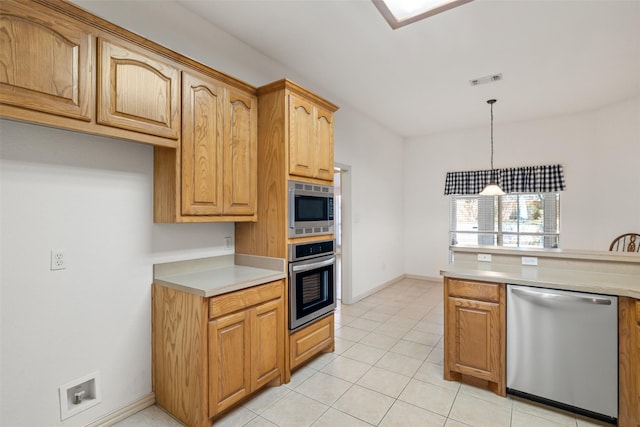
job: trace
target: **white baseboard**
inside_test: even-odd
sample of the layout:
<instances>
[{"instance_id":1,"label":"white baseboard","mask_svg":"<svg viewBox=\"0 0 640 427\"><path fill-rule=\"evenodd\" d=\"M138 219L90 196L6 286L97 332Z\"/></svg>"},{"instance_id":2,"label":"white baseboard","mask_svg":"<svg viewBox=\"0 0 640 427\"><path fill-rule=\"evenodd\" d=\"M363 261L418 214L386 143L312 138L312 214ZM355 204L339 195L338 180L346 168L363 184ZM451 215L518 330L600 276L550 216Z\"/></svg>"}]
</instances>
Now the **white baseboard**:
<instances>
[{"instance_id":1,"label":"white baseboard","mask_svg":"<svg viewBox=\"0 0 640 427\"><path fill-rule=\"evenodd\" d=\"M404 279L411 279L424 281L430 284L442 285L443 281L442 277L437 277L417 275L403 274L380 285L368 291L357 296L354 296L352 304L357 302L371 295Z\"/></svg>"},{"instance_id":2,"label":"white baseboard","mask_svg":"<svg viewBox=\"0 0 640 427\"><path fill-rule=\"evenodd\" d=\"M443 283L443 279L442 277L438 277L419 275L406 274L405 277L408 279L422 280L425 281L438 284L442 284Z\"/></svg>"},{"instance_id":3,"label":"white baseboard","mask_svg":"<svg viewBox=\"0 0 640 427\"><path fill-rule=\"evenodd\" d=\"M366 292L354 297L352 303L356 303L361 300L369 296L374 294L379 291L400 281L404 279L405 275L403 274L380 285Z\"/></svg>"},{"instance_id":4,"label":"white baseboard","mask_svg":"<svg viewBox=\"0 0 640 427\"><path fill-rule=\"evenodd\" d=\"M99 419L98 420L86 425L85 427L109 427L116 423L121 421L142 410L155 404L155 393L149 393L148 395L144 396L136 401Z\"/></svg>"}]
</instances>

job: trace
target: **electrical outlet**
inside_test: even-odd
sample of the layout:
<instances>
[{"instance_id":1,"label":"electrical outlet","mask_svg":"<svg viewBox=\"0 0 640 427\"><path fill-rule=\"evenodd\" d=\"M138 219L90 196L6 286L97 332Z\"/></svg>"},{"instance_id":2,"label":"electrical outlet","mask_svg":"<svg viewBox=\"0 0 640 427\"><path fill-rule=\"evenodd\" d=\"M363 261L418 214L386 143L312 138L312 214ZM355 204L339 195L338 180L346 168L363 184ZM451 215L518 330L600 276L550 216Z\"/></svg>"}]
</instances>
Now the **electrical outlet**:
<instances>
[{"instance_id":1,"label":"electrical outlet","mask_svg":"<svg viewBox=\"0 0 640 427\"><path fill-rule=\"evenodd\" d=\"M64 252L60 250L51 250L50 255L50 271L66 269L66 266Z\"/></svg>"},{"instance_id":2,"label":"electrical outlet","mask_svg":"<svg viewBox=\"0 0 640 427\"><path fill-rule=\"evenodd\" d=\"M492 258L492 255L490 254L477 254L477 259L478 261L487 262L491 262Z\"/></svg>"},{"instance_id":3,"label":"electrical outlet","mask_svg":"<svg viewBox=\"0 0 640 427\"><path fill-rule=\"evenodd\" d=\"M227 249L231 249L232 245L232 240L231 236L227 236L223 239L225 239L225 248Z\"/></svg>"},{"instance_id":4,"label":"electrical outlet","mask_svg":"<svg viewBox=\"0 0 640 427\"><path fill-rule=\"evenodd\" d=\"M521 261L522 265L526 265L537 266L538 264L538 258L536 257L523 257L525 256L521 257Z\"/></svg>"}]
</instances>

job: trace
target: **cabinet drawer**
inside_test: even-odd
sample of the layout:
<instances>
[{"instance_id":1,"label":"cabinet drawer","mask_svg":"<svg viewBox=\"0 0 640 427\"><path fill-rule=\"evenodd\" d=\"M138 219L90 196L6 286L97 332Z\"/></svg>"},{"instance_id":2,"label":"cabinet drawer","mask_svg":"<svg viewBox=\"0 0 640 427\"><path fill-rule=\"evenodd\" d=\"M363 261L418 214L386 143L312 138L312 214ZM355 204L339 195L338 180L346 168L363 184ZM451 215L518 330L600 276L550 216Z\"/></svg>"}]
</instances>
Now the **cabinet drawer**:
<instances>
[{"instance_id":1,"label":"cabinet drawer","mask_svg":"<svg viewBox=\"0 0 640 427\"><path fill-rule=\"evenodd\" d=\"M332 313L331 315L319 320L312 324L291 334L290 339L290 362L291 368L294 368L303 362L307 360L328 346L333 345L334 339L334 317Z\"/></svg>"},{"instance_id":2,"label":"cabinet drawer","mask_svg":"<svg viewBox=\"0 0 640 427\"><path fill-rule=\"evenodd\" d=\"M256 305L260 303L279 298L283 295L283 280L277 281L226 294L219 296L213 297L209 299L209 318L211 319Z\"/></svg>"},{"instance_id":3,"label":"cabinet drawer","mask_svg":"<svg viewBox=\"0 0 640 427\"><path fill-rule=\"evenodd\" d=\"M640 325L640 300L636 300L635 303L635 314L636 312L635 318L638 325Z\"/></svg>"},{"instance_id":4,"label":"cabinet drawer","mask_svg":"<svg viewBox=\"0 0 640 427\"><path fill-rule=\"evenodd\" d=\"M447 279L448 289L448 295L456 297L487 301L495 302L499 302L500 298L500 287L503 285L496 283Z\"/></svg>"}]
</instances>

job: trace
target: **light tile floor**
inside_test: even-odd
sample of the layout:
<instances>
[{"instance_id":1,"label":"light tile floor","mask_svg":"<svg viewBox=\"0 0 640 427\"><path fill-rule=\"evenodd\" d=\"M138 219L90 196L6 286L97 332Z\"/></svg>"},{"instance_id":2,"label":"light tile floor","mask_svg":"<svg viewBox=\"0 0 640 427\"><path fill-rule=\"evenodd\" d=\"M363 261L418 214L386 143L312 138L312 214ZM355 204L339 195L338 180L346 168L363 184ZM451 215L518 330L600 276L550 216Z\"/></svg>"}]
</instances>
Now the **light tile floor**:
<instances>
[{"instance_id":1,"label":"light tile floor","mask_svg":"<svg viewBox=\"0 0 640 427\"><path fill-rule=\"evenodd\" d=\"M582 427L608 425L566 412L512 397L503 398L483 389L443 380L443 303L442 286L418 280L406 279L351 305L340 305L336 311L336 351L322 355L293 373L291 383L278 387L268 388L246 403L214 423L214 427L260 426L301 427L357 427L378 426L382 427L429 426L547 427L564 426ZM117 427L178 427L183 426L157 406L152 406L118 423Z\"/></svg>"}]
</instances>

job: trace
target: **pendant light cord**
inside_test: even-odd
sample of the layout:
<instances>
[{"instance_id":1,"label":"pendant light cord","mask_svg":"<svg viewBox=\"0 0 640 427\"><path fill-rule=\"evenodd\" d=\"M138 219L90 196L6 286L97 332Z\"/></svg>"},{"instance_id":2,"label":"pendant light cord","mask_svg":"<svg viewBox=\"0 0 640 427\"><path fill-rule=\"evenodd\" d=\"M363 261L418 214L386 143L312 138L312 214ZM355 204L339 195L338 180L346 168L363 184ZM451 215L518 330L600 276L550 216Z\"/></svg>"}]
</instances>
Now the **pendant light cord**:
<instances>
[{"instance_id":1,"label":"pendant light cord","mask_svg":"<svg viewBox=\"0 0 640 427\"><path fill-rule=\"evenodd\" d=\"M494 153L493 129L493 104L498 100L494 99L491 99L486 102L490 104L490 108L491 114L490 112L491 126L491 165L492 177L493 175L494 165L493 161Z\"/></svg>"}]
</instances>

